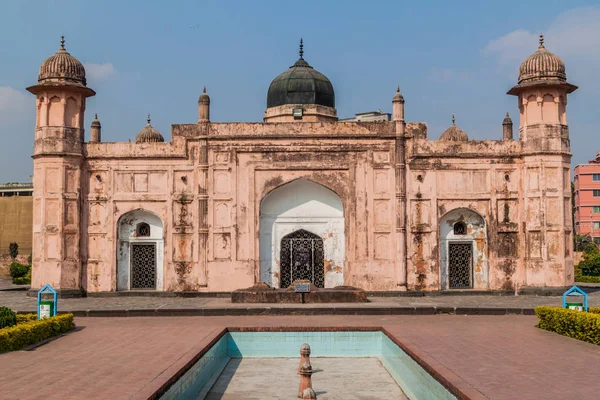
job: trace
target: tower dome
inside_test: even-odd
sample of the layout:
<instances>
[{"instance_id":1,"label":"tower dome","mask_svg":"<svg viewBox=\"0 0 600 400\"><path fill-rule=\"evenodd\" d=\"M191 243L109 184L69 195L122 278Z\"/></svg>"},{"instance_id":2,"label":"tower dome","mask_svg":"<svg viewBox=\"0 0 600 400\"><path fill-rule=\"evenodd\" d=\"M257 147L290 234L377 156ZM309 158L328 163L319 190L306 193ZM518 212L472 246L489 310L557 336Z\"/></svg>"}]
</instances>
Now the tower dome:
<instances>
[{"instance_id":1,"label":"tower dome","mask_svg":"<svg viewBox=\"0 0 600 400\"><path fill-rule=\"evenodd\" d=\"M151 125L150 115L148 113L147 125L136 135L135 142L138 143L164 142L163 136L155 129Z\"/></svg>"},{"instance_id":2,"label":"tower dome","mask_svg":"<svg viewBox=\"0 0 600 400\"><path fill-rule=\"evenodd\" d=\"M468 135L462 130L456 126L454 114L453 113L452 120L452 125L442 133L439 140L442 141L468 141Z\"/></svg>"},{"instance_id":3,"label":"tower dome","mask_svg":"<svg viewBox=\"0 0 600 400\"><path fill-rule=\"evenodd\" d=\"M301 38L299 53L300 57L297 62L287 70L275 78L271 83L268 90L267 101L267 108L274 107L290 104L305 104L318 105L335 108L335 99L333 86L327 77L308 64L303 58L303 43Z\"/></svg>"},{"instance_id":4,"label":"tower dome","mask_svg":"<svg viewBox=\"0 0 600 400\"><path fill-rule=\"evenodd\" d=\"M550 52L545 48L543 35L540 35L539 44L537 51L530 55L520 66L519 71L518 83L534 81L555 81L566 82L566 74L564 62L557 56Z\"/></svg>"},{"instance_id":5,"label":"tower dome","mask_svg":"<svg viewBox=\"0 0 600 400\"><path fill-rule=\"evenodd\" d=\"M65 83L66 82L78 85L85 86L86 84L85 69L82 63L65 50L64 42L65 44L64 35L61 38L61 45L58 51L54 54L46 59L41 65L38 77L38 83L40 84L56 82L61 83Z\"/></svg>"}]
</instances>

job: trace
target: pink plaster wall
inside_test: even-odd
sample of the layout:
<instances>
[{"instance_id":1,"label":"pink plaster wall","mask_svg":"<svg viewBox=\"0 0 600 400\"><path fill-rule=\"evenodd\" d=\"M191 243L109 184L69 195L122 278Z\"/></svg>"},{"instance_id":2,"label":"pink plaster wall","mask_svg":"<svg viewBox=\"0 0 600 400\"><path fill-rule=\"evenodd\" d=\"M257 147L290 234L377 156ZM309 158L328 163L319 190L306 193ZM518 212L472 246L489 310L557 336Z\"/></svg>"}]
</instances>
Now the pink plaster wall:
<instances>
[{"instance_id":1,"label":"pink plaster wall","mask_svg":"<svg viewBox=\"0 0 600 400\"><path fill-rule=\"evenodd\" d=\"M164 231L164 284L160 291L228 291L253 285L259 278L259 204L269 191L298 178L309 179L334 191L343 202L345 223L345 248L344 283L370 290L440 290L440 219L451 210L468 209L485 219L485 239L479 241L478 288L512 290L527 286L563 286L572 282L572 268L568 128L555 122L566 118L559 111L537 115L534 106L521 107L522 122L534 117L535 122L520 129L521 140L450 142L429 140L425 123L377 122L204 123L173 126L171 143L82 143L83 130L69 125L77 122L72 105L64 115L60 108L41 108L34 149L34 217L33 288L49 283L64 290L82 288L91 292L116 290L117 231L119 218L131 210L145 209L160 217ZM63 126L45 126L43 121L65 121Z\"/></svg>"}]
</instances>

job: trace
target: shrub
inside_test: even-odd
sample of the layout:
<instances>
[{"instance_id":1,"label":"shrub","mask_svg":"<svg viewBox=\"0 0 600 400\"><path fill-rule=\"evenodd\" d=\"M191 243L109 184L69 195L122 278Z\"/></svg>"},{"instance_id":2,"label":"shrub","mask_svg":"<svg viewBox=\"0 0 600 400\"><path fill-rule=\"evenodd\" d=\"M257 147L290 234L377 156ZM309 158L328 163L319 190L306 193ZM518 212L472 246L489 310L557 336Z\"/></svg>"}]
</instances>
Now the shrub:
<instances>
[{"instance_id":1,"label":"shrub","mask_svg":"<svg viewBox=\"0 0 600 400\"><path fill-rule=\"evenodd\" d=\"M33 313L29 313L31 314L17 314L16 317L16 323L19 324L26 322L33 321L37 320L37 314Z\"/></svg>"},{"instance_id":2,"label":"shrub","mask_svg":"<svg viewBox=\"0 0 600 400\"><path fill-rule=\"evenodd\" d=\"M576 275L575 278L575 282L590 283L600 283L600 276L586 276Z\"/></svg>"},{"instance_id":3,"label":"shrub","mask_svg":"<svg viewBox=\"0 0 600 400\"><path fill-rule=\"evenodd\" d=\"M19 262L12 262L9 267L9 271L12 278L19 278L25 276L30 271L31 267L31 266L18 263Z\"/></svg>"},{"instance_id":4,"label":"shrub","mask_svg":"<svg viewBox=\"0 0 600 400\"><path fill-rule=\"evenodd\" d=\"M542 306L536 307L535 312L539 320L538 327L549 331L580 340L595 344L600 345L600 308L591 309L596 312L585 312L566 309L559 307Z\"/></svg>"},{"instance_id":5,"label":"shrub","mask_svg":"<svg viewBox=\"0 0 600 400\"><path fill-rule=\"evenodd\" d=\"M17 324L17 320L16 315L12 310L6 307L0 307L0 329L8 327L11 327Z\"/></svg>"},{"instance_id":6,"label":"shrub","mask_svg":"<svg viewBox=\"0 0 600 400\"><path fill-rule=\"evenodd\" d=\"M15 260L18 255L18 244L15 242L11 242L9 245L9 253L12 259Z\"/></svg>"},{"instance_id":7,"label":"shrub","mask_svg":"<svg viewBox=\"0 0 600 400\"><path fill-rule=\"evenodd\" d=\"M25 322L19 324L12 327L0 330L0 353L22 349L27 346L48 338L62 334L74 328L73 318L73 314L62 314L50 318Z\"/></svg>"},{"instance_id":8,"label":"shrub","mask_svg":"<svg viewBox=\"0 0 600 400\"><path fill-rule=\"evenodd\" d=\"M18 285L24 285L31 284L31 269L25 276L17 278L13 278L12 281L13 284Z\"/></svg>"}]
</instances>

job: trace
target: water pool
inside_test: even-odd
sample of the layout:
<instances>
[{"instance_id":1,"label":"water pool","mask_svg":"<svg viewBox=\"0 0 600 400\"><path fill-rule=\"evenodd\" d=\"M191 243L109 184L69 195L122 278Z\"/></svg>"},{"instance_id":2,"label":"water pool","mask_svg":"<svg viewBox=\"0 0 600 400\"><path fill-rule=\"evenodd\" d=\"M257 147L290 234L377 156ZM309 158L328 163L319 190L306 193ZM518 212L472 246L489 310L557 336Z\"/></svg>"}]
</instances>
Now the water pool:
<instances>
[{"instance_id":1,"label":"water pool","mask_svg":"<svg viewBox=\"0 0 600 400\"><path fill-rule=\"evenodd\" d=\"M270 387L261 383L271 383L285 386L280 393L297 390L298 380L294 371L287 371L294 378L281 380L281 368L298 363L300 346L305 342L311 346L311 360L314 368L322 367L323 374L319 378L325 378L330 369L344 369L343 374L337 374L335 385L313 378L313 387L321 399L333 398L335 390L339 391L340 379L348 381L347 385L342 384L342 390L355 391L349 383L364 385L369 381L377 390L382 390L386 378L396 383L406 397L415 400L457 399L451 393L390 339L383 331L329 331L307 332L236 331L224 333L206 353L174 382L160 398L165 399L190 399L221 398L215 394L219 387L228 384L233 388L246 389L245 393L257 392L258 398L288 398L289 395L278 397L269 396L266 390ZM246 370L254 373L259 377L250 379ZM336 359L333 365L331 360L324 360L319 364L319 358ZM348 393L344 393L344 398L357 398ZM245 370L238 368L247 360ZM344 364L343 359L352 359ZM248 359L258 359L253 363ZM240 374L239 380L235 375ZM250 396L242 398L255 398Z\"/></svg>"}]
</instances>

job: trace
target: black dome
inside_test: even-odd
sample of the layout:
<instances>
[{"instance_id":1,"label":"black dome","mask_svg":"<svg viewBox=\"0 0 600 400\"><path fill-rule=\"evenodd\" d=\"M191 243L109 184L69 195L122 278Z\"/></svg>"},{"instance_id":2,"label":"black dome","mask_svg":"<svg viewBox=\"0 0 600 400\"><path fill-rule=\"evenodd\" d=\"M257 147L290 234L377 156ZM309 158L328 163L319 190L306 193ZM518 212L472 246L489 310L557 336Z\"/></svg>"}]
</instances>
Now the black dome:
<instances>
[{"instance_id":1,"label":"black dome","mask_svg":"<svg viewBox=\"0 0 600 400\"><path fill-rule=\"evenodd\" d=\"M290 104L315 104L335 108L335 99L333 86L327 77L309 65L303 58L302 44L301 43L300 54L300 59L286 71L281 74L272 81L269 87L267 98L267 108Z\"/></svg>"}]
</instances>

